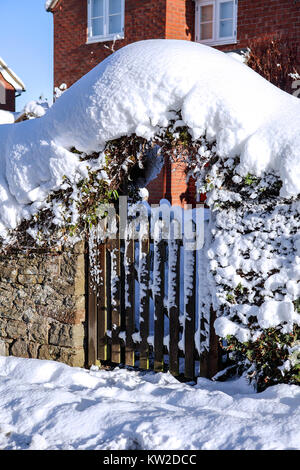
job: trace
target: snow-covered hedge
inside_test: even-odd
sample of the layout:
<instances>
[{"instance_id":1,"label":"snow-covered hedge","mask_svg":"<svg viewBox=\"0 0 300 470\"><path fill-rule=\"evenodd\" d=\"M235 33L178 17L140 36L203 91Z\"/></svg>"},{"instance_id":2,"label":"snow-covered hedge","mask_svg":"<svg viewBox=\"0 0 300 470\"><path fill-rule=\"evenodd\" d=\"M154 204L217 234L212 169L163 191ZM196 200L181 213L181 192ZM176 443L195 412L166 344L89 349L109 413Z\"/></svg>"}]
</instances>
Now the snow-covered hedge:
<instances>
[{"instance_id":1,"label":"snow-covered hedge","mask_svg":"<svg viewBox=\"0 0 300 470\"><path fill-rule=\"evenodd\" d=\"M41 209L51 192L59 190L65 181L65 175L74 185L79 178L86 176L86 164L79 156L83 154L101 153L109 141L134 134L149 141L158 133L160 128L167 128L174 115L181 110L183 125L187 126L193 139L206 135L209 142L215 141L218 155L223 158L233 158L240 155L240 164L234 170L243 177L250 173L260 177L265 172L275 172L282 181L281 196L292 196L298 194L300 185L300 103L298 99L283 92L265 80L245 65L221 52L206 46L186 41L164 40L150 40L131 44L116 52L103 61L62 95L42 118L21 123L17 126L0 126L0 236L6 238L8 229L14 229ZM75 147L80 154L72 152Z\"/></svg>"},{"instance_id":2,"label":"snow-covered hedge","mask_svg":"<svg viewBox=\"0 0 300 470\"><path fill-rule=\"evenodd\" d=\"M146 170L146 161L154 163L157 145L170 158L185 158L190 174L196 176L198 191L208 192L208 202L213 212L209 235L206 240L207 260L206 292L203 298L203 315L207 320L212 307L217 312L216 331L228 341L228 347L240 354L241 367L249 367L259 386L277 381L298 381L299 274L300 112L300 101L275 87L243 64L214 49L185 41L151 40L132 44L114 53L64 93L43 117L13 126L0 126L0 235L4 244L20 242L21 231L40 243L73 239L96 221L95 208L99 202L114 199L125 181L136 181L138 168ZM260 345L269 337L278 348L270 360L269 352L275 349L267 347L268 355L259 356ZM208 335L207 324L203 336Z\"/></svg>"},{"instance_id":3,"label":"snow-covered hedge","mask_svg":"<svg viewBox=\"0 0 300 470\"><path fill-rule=\"evenodd\" d=\"M300 383L300 197L284 198L280 196L282 184L279 178L273 173L268 173L259 178L249 174L242 178L234 174L234 168L240 163L238 159L223 161L219 160L208 167L198 176L209 190L207 203L212 207L211 230L211 239L207 248L207 273L213 308L218 313L215 328L218 335L226 340L226 348L230 353L231 358L241 371L249 368L249 375L260 389L277 382Z\"/></svg>"}]
</instances>

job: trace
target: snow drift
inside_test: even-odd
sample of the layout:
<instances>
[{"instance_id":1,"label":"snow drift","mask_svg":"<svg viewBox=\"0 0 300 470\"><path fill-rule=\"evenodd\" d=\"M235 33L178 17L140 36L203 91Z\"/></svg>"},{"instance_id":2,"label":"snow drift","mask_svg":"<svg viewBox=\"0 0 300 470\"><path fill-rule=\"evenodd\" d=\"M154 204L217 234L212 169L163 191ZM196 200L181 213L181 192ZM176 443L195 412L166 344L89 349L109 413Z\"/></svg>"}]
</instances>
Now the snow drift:
<instances>
[{"instance_id":1,"label":"snow drift","mask_svg":"<svg viewBox=\"0 0 300 470\"><path fill-rule=\"evenodd\" d=\"M7 124L11 124L15 122L15 116L13 112L8 111L4 110L0 110L0 125Z\"/></svg>"},{"instance_id":2,"label":"snow drift","mask_svg":"<svg viewBox=\"0 0 300 470\"><path fill-rule=\"evenodd\" d=\"M94 367L90 371L71 367L56 362L8 357L0 357L0 448L7 450L154 450L251 450L269 450L300 449L300 387L293 385L277 385L257 395L243 377L225 382L214 382L200 377L195 387L179 382L168 373L144 373L117 368L112 371L98 370Z\"/></svg>"},{"instance_id":3,"label":"snow drift","mask_svg":"<svg viewBox=\"0 0 300 470\"><path fill-rule=\"evenodd\" d=\"M209 140L216 140L218 153L223 158L241 155L241 162L235 171L243 176L249 172L259 176L264 172L273 171L280 176L283 183L281 195L285 197L298 195L300 186L300 101L275 87L241 63L221 52L206 46L186 41L166 40L148 40L129 45L110 56L64 93L45 116L37 120L25 122L14 126L0 126L0 235L4 236L7 229L13 229L25 218L29 218L42 204L48 193L59 188L65 174L71 179L87 165L69 150L73 147L88 154L101 151L109 140L134 133L149 140L160 128L167 126L175 111L181 110L182 118L195 139L205 134Z\"/></svg>"}]
</instances>

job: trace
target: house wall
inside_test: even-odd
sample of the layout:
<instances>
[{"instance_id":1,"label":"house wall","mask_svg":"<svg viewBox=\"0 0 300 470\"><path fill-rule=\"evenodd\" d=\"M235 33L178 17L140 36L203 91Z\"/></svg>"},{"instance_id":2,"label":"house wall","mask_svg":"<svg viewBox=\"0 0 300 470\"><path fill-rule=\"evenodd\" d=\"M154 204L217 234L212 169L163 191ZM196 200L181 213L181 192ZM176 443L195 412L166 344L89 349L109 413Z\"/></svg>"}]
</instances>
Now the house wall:
<instances>
[{"instance_id":1,"label":"house wall","mask_svg":"<svg viewBox=\"0 0 300 470\"><path fill-rule=\"evenodd\" d=\"M195 11L195 4L193 0L167 0L166 19L165 38L170 39L190 40L194 40Z\"/></svg>"},{"instance_id":2,"label":"house wall","mask_svg":"<svg viewBox=\"0 0 300 470\"><path fill-rule=\"evenodd\" d=\"M93 44L86 44L87 34L87 0L61 0L54 10L54 78L55 86L65 83L69 86L112 53L105 46L111 46L111 42L100 42ZM194 40L195 4L193 0L125 0L125 39L116 41L115 48L117 50L127 44L140 40L155 38L179 39ZM266 34L288 34L294 44L300 44L300 0L238 0L238 34L237 43L224 46L217 46L221 50L230 50L247 47L251 39L262 37ZM299 64L300 62L300 46L299 48Z\"/></svg>"},{"instance_id":3,"label":"house wall","mask_svg":"<svg viewBox=\"0 0 300 470\"><path fill-rule=\"evenodd\" d=\"M75 366L85 366L85 353L84 349L86 325L85 264L84 245L80 243L73 250L65 251L59 255L45 252L26 253L18 252L0 256L0 355L12 355L20 357L57 360Z\"/></svg>"},{"instance_id":4,"label":"house wall","mask_svg":"<svg viewBox=\"0 0 300 470\"><path fill-rule=\"evenodd\" d=\"M3 98L5 94L5 98L4 100L0 99L0 109L9 111L14 112L15 110L15 90L12 85L7 82L0 73L0 85L2 89L1 92L1 97Z\"/></svg>"},{"instance_id":5,"label":"house wall","mask_svg":"<svg viewBox=\"0 0 300 470\"><path fill-rule=\"evenodd\" d=\"M261 38L267 34L272 35L279 34L288 35L292 45L298 45L298 65L300 65L300 0L238 0L238 17L237 44L218 47L221 50L230 50L240 48L246 48L251 40Z\"/></svg>"},{"instance_id":6,"label":"house wall","mask_svg":"<svg viewBox=\"0 0 300 470\"><path fill-rule=\"evenodd\" d=\"M194 204L196 200L196 192L195 181L192 177L187 183L186 166L184 163L176 162L169 164L168 160L156 179L149 183L147 187L149 194L149 204L159 204L160 200L164 198L170 201L174 205L184 206L186 204Z\"/></svg>"},{"instance_id":7,"label":"house wall","mask_svg":"<svg viewBox=\"0 0 300 470\"><path fill-rule=\"evenodd\" d=\"M54 85L58 86L65 83L70 86L104 59L112 53L104 45L111 47L112 42L100 42L92 44L86 44L87 38L87 0L62 0L54 11ZM128 44L140 40L155 38L165 38L165 32L166 0L126 0L125 25L125 40L116 40L115 49L116 50Z\"/></svg>"}]
</instances>

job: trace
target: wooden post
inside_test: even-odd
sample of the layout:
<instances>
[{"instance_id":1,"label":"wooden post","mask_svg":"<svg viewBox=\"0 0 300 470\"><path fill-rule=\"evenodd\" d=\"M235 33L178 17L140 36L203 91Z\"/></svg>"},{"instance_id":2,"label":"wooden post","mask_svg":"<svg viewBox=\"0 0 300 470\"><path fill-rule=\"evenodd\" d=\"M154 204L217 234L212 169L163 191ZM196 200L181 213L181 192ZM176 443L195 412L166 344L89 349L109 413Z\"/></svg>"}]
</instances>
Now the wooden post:
<instances>
[{"instance_id":1,"label":"wooden post","mask_svg":"<svg viewBox=\"0 0 300 470\"><path fill-rule=\"evenodd\" d=\"M125 358L125 364L129 366L135 366L135 349L133 340L132 335L135 330L135 278L134 273L135 251L135 241L132 239L126 241L125 250L125 298L126 300L125 305L126 327L126 335Z\"/></svg>"},{"instance_id":2,"label":"wooden post","mask_svg":"<svg viewBox=\"0 0 300 470\"><path fill-rule=\"evenodd\" d=\"M148 237L140 239L140 257L139 261L140 265L140 275L139 282L141 287L142 284L143 289L140 288L140 329L141 341L139 349L140 351L140 368L145 369L149 369L149 347L148 343L149 327L149 272L150 266L149 253L150 249L149 232Z\"/></svg>"},{"instance_id":3,"label":"wooden post","mask_svg":"<svg viewBox=\"0 0 300 470\"><path fill-rule=\"evenodd\" d=\"M120 283L120 277L121 273L120 264L120 243L119 234L117 234L115 239L109 240L108 245L111 257L111 274L110 278L111 282L111 311L112 333L111 361L118 364L121 362L121 348L119 335L120 331L121 321L120 300L121 296Z\"/></svg>"},{"instance_id":4,"label":"wooden post","mask_svg":"<svg viewBox=\"0 0 300 470\"><path fill-rule=\"evenodd\" d=\"M209 342L208 365L208 378L212 378L219 370L219 345L218 338L215 332L214 325L214 323L216 319L216 313L211 307L210 316L210 331Z\"/></svg>"},{"instance_id":5,"label":"wooden post","mask_svg":"<svg viewBox=\"0 0 300 470\"><path fill-rule=\"evenodd\" d=\"M90 256L90 251L88 254L89 259L88 266L88 366L96 364L97 358L97 286L94 278L91 273ZM96 250L96 246L90 242L89 250L93 249ZM92 236L92 234L89 235Z\"/></svg>"},{"instance_id":6,"label":"wooden post","mask_svg":"<svg viewBox=\"0 0 300 470\"><path fill-rule=\"evenodd\" d=\"M154 370L158 372L163 371L164 367L164 297L164 260L165 254L164 239L159 242L154 242L154 271L153 276L158 276L157 279L154 279L155 283L154 296Z\"/></svg>"},{"instance_id":7,"label":"wooden post","mask_svg":"<svg viewBox=\"0 0 300 470\"><path fill-rule=\"evenodd\" d=\"M209 325L208 341L208 345L209 351L205 350L201 355L200 360L200 377L211 378L219 371L220 351L218 338L215 332L214 323L216 318L216 314L211 306L210 312ZM202 319L203 323L206 320Z\"/></svg>"},{"instance_id":8,"label":"wooden post","mask_svg":"<svg viewBox=\"0 0 300 470\"><path fill-rule=\"evenodd\" d=\"M185 327L185 377L189 379L194 379L195 373L195 356L195 337L194 339L195 331L195 309L196 287L196 250L191 250L188 254L192 262L190 267L189 265L190 273L190 277L192 284L192 288L190 293L186 299L185 312L186 310ZM186 256L186 250L185 253Z\"/></svg>"},{"instance_id":9,"label":"wooden post","mask_svg":"<svg viewBox=\"0 0 300 470\"><path fill-rule=\"evenodd\" d=\"M169 333L170 337L169 350L169 363L170 373L175 376L179 376L179 353L178 348L180 325L179 321L180 303L180 242L177 240L171 240L169 243L169 271L170 269L169 278L169 293L168 291L169 301L172 299L172 304L169 310ZM170 260L173 260L172 264Z\"/></svg>"},{"instance_id":10,"label":"wooden post","mask_svg":"<svg viewBox=\"0 0 300 470\"><path fill-rule=\"evenodd\" d=\"M98 287L97 299L98 301L98 352L98 359L105 361L108 359L107 348L107 340L106 333L108 325L107 322L107 264L106 260L107 254L107 246L105 241L99 245L99 267L101 271L100 276L100 281Z\"/></svg>"}]
</instances>

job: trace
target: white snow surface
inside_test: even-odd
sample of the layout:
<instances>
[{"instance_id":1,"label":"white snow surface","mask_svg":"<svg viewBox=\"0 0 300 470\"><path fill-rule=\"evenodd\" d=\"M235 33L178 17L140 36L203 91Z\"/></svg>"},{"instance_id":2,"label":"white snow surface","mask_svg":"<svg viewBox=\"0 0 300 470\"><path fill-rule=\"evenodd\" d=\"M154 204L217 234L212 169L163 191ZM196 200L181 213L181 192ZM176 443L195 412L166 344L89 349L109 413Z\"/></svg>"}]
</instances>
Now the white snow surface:
<instances>
[{"instance_id":1,"label":"white snow surface","mask_svg":"<svg viewBox=\"0 0 300 470\"><path fill-rule=\"evenodd\" d=\"M46 111L45 107L39 102L32 100L26 104L23 111L24 113L33 115L35 117L41 118L44 114L45 116Z\"/></svg>"},{"instance_id":2,"label":"white snow surface","mask_svg":"<svg viewBox=\"0 0 300 470\"><path fill-rule=\"evenodd\" d=\"M12 112L4 110L0 110L0 125L5 124L11 124L15 122L15 114Z\"/></svg>"},{"instance_id":3,"label":"white snow surface","mask_svg":"<svg viewBox=\"0 0 300 470\"><path fill-rule=\"evenodd\" d=\"M217 152L225 158L241 154L241 163L236 171L242 175L253 173L259 176L266 171L275 171L283 180L282 197L299 194L300 183L300 101L275 87L246 66L228 55L210 47L187 41L169 40L149 40L130 44L110 56L65 92L42 118L12 126L0 126L0 235L5 236L6 229L13 229L24 219L35 213L50 192L59 188L65 174L72 180L82 171L83 166L76 155L70 152L70 147L88 153L102 150L107 141L133 133L146 138L151 138L161 126L167 126L176 111L181 110L184 123L188 126L193 137L197 138L206 133L208 139L217 141Z\"/></svg>"},{"instance_id":4,"label":"white snow surface","mask_svg":"<svg viewBox=\"0 0 300 470\"><path fill-rule=\"evenodd\" d=\"M223 383L200 379L195 386L180 383L169 374L142 373L119 368L113 371L85 370L50 361L0 357L0 449L109 449L116 450L141 449L145 450L212 449L300 449L300 387L291 385L279 385L271 387L262 393L256 394L246 383L244 378Z\"/></svg>"}]
</instances>

